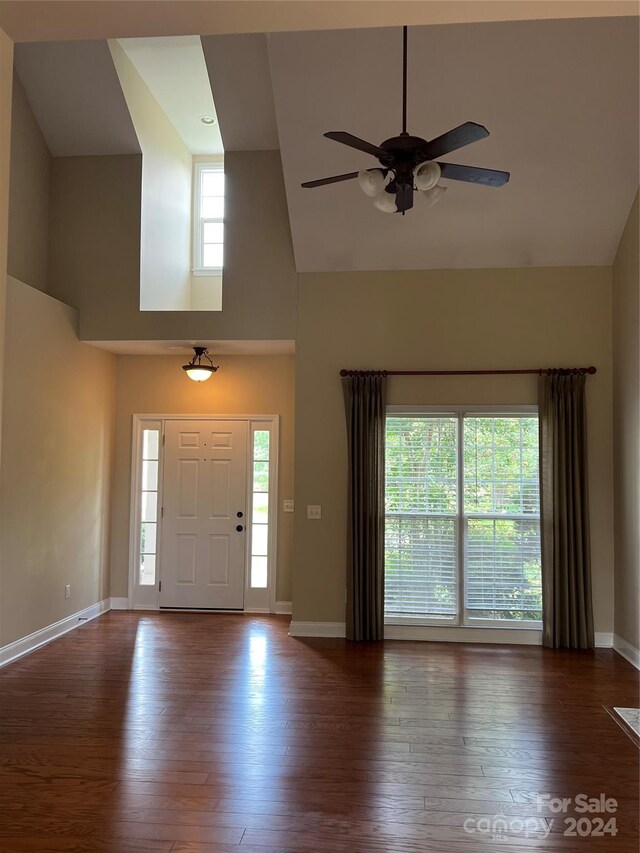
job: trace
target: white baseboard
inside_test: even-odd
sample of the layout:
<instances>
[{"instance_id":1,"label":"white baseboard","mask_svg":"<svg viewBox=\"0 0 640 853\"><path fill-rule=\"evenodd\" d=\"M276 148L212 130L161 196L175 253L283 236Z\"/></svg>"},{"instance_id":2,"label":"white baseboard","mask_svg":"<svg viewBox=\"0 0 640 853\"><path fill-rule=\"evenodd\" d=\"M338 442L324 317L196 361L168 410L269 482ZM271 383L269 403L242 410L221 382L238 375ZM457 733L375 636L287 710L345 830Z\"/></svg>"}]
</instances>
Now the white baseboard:
<instances>
[{"instance_id":1,"label":"white baseboard","mask_svg":"<svg viewBox=\"0 0 640 853\"><path fill-rule=\"evenodd\" d=\"M613 639L613 647L615 651L623 657L635 667L640 670L640 650L619 636L614 634Z\"/></svg>"},{"instance_id":2,"label":"white baseboard","mask_svg":"<svg viewBox=\"0 0 640 853\"><path fill-rule=\"evenodd\" d=\"M124 597L111 597L110 600L110 610L130 610L128 598Z\"/></svg>"},{"instance_id":3,"label":"white baseboard","mask_svg":"<svg viewBox=\"0 0 640 853\"><path fill-rule=\"evenodd\" d=\"M274 613L277 615L291 615L292 611L292 601L276 601L275 610L273 611L268 608L245 608L244 612L250 614L263 614L267 615Z\"/></svg>"},{"instance_id":4,"label":"white baseboard","mask_svg":"<svg viewBox=\"0 0 640 853\"><path fill-rule=\"evenodd\" d=\"M43 628L27 636L0 648L0 666L6 665L67 633L85 623L110 610L110 599L105 599L57 622Z\"/></svg>"},{"instance_id":5,"label":"white baseboard","mask_svg":"<svg viewBox=\"0 0 640 853\"><path fill-rule=\"evenodd\" d=\"M291 621L290 626L289 635L293 637L324 637L345 638L346 627L344 622L317 622Z\"/></svg>"},{"instance_id":6,"label":"white baseboard","mask_svg":"<svg viewBox=\"0 0 640 853\"><path fill-rule=\"evenodd\" d=\"M384 632L385 639L392 640L499 644L540 645L542 641L540 630L513 629L469 628L453 627L449 628L403 625L385 625ZM346 627L344 622L323 622L291 621L289 635L293 637L323 637L344 638L346 634ZM601 632L595 634L595 643L597 648L616 648L613 634ZM615 649L637 666L640 654L631 646L620 639L621 649ZM625 646L628 652L621 651Z\"/></svg>"}]
</instances>

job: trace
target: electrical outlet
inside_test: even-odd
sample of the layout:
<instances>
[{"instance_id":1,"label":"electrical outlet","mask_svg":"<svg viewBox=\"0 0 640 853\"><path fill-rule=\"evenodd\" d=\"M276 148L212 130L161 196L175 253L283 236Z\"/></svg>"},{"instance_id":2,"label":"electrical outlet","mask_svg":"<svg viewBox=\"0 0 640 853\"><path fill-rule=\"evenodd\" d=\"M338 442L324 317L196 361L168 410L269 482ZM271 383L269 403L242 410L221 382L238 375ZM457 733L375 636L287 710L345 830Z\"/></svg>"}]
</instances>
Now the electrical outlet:
<instances>
[{"instance_id":1,"label":"electrical outlet","mask_svg":"<svg viewBox=\"0 0 640 853\"><path fill-rule=\"evenodd\" d=\"M65 585L65 600L66 600L70 599L71 595L71 586L72 585L69 584Z\"/></svg>"},{"instance_id":2,"label":"electrical outlet","mask_svg":"<svg viewBox=\"0 0 640 853\"><path fill-rule=\"evenodd\" d=\"M283 503L283 512L288 513L293 513L294 511L294 501L292 500L284 500Z\"/></svg>"},{"instance_id":3,"label":"electrical outlet","mask_svg":"<svg viewBox=\"0 0 640 853\"><path fill-rule=\"evenodd\" d=\"M307 518L314 520L320 520L322 516L322 509L320 505L307 505Z\"/></svg>"}]
</instances>

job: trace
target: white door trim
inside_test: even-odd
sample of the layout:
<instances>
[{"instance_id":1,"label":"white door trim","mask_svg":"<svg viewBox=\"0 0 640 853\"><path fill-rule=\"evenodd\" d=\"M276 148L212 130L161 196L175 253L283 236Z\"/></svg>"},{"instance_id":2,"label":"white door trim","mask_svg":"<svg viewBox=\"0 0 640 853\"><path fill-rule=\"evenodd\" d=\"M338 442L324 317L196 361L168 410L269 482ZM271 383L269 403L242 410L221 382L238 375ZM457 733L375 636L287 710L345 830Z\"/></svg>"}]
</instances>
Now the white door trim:
<instances>
[{"instance_id":1,"label":"white door trim","mask_svg":"<svg viewBox=\"0 0 640 853\"><path fill-rule=\"evenodd\" d=\"M251 535L246 536L245 585L245 603L244 612L256 612L275 613L276 609L278 500L279 454L279 415L173 414L152 413L148 414L135 413L132 418L131 486L130 493L128 583L128 607L134 609L159 610L158 587L156 583L154 604L135 605L135 580L138 569L138 528L141 509L140 490L140 467L142 431L150 422L161 423L161 434L164 434L164 422L177 420L188 421L225 421L234 420L247 422L250 437L253 425L268 425L271 433L269 468L269 532L268 583L266 591L251 589L250 584L250 563ZM159 505L162 506L163 474L162 458L165 452L162 448L159 479ZM248 465L247 481L248 497L251 493L252 465ZM162 555L160 551L157 567L157 580L161 580L161 567ZM161 541L162 518L158 518L158 541ZM264 593L263 607L256 600L256 593ZM248 462L251 454L251 442L247 441ZM247 518L248 527L251 521Z\"/></svg>"}]
</instances>

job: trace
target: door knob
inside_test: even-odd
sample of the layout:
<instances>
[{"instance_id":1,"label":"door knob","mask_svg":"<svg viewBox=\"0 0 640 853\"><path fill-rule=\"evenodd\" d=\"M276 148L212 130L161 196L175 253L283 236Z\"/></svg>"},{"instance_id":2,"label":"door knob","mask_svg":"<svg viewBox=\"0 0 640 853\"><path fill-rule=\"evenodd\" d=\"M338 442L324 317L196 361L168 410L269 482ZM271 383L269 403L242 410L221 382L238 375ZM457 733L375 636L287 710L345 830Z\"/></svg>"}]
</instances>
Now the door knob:
<instances>
[{"instance_id":1,"label":"door knob","mask_svg":"<svg viewBox=\"0 0 640 853\"><path fill-rule=\"evenodd\" d=\"M243 512L238 510L237 515L238 518L242 518L243 516Z\"/></svg>"},{"instance_id":2,"label":"door knob","mask_svg":"<svg viewBox=\"0 0 640 853\"><path fill-rule=\"evenodd\" d=\"M242 525L237 525L236 527L236 531L238 532L242 532L244 528L243 527Z\"/></svg>"}]
</instances>

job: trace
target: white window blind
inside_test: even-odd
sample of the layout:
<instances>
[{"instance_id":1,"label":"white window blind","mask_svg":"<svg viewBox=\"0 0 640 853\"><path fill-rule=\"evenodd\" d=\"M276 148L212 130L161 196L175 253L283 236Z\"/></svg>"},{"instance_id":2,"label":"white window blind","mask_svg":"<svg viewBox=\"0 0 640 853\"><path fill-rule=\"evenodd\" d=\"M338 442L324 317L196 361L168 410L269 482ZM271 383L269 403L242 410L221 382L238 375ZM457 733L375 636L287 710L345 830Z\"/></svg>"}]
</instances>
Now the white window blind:
<instances>
[{"instance_id":1,"label":"white window blind","mask_svg":"<svg viewBox=\"0 0 640 853\"><path fill-rule=\"evenodd\" d=\"M464 421L465 603L468 617L474 619L536 621L541 619L541 580L538 439L538 420L532 417L481 417L465 416Z\"/></svg>"},{"instance_id":2,"label":"white window blind","mask_svg":"<svg viewBox=\"0 0 640 853\"><path fill-rule=\"evenodd\" d=\"M387 616L453 620L457 612L457 544L458 530L457 419L453 417L387 418L386 444L385 608Z\"/></svg>"},{"instance_id":3,"label":"white window blind","mask_svg":"<svg viewBox=\"0 0 640 853\"><path fill-rule=\"evenodd\" d=\"M387 417L386 446L385 615L387 619L462 624L517 622L521 624L538 623L541 617L540 541L537 416L512 414L483 415L459 414L400 415Z\"/></svg>"}]
</instances>

